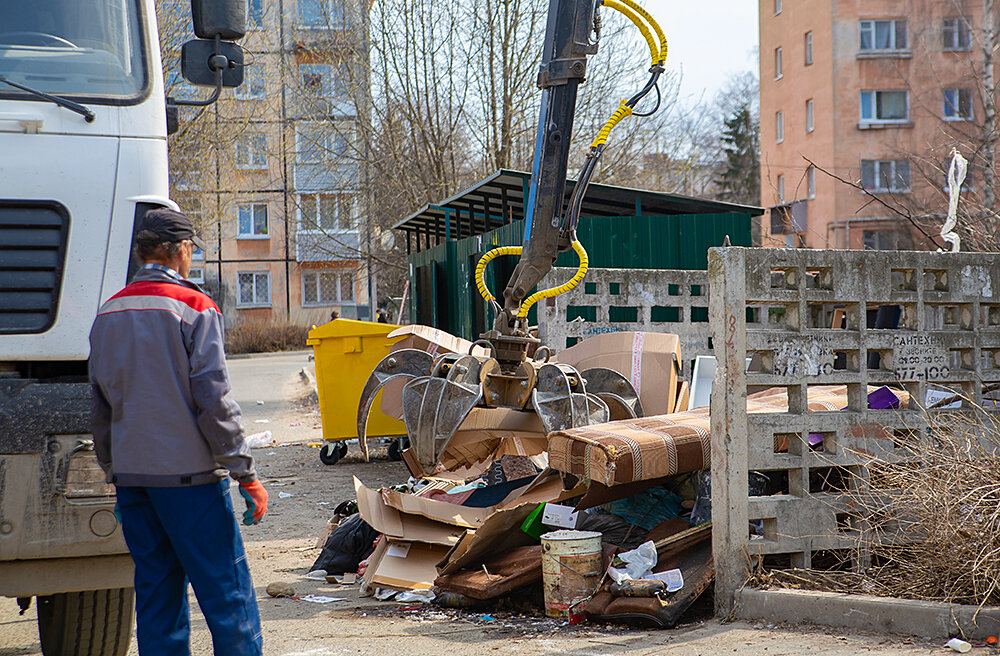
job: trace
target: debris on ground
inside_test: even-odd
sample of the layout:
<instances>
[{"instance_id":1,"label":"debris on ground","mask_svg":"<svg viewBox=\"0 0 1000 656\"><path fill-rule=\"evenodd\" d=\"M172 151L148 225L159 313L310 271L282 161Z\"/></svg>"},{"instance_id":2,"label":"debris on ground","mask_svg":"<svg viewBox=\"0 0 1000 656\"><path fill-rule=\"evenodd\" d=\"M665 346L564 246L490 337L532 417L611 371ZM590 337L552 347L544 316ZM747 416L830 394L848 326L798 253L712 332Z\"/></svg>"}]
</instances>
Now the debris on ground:
<instances>
[{"instance_id":1,"label":"debris on ground","mask_svg":"<svg viewBox=\"0 0 1000 656\"><path fill-rule=\"evenodd\" d=\"M290 583L284 582L274 582L267 585L266 592L269 596L278 598L287 597L294 597L296 593L295 589Z\"/></svg>"}]
</instances>

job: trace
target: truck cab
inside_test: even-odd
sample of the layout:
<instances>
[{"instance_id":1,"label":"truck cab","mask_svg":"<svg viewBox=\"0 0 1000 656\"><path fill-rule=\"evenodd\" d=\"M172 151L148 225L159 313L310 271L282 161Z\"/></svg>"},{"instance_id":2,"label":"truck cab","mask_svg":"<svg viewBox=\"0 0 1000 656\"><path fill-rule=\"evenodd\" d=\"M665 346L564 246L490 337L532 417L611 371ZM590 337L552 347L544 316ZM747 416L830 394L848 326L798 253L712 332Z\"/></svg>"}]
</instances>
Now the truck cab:
<instances>
[{"instance_id":1,"label":"truck cab","mask_svg":"<svg viewBox=\"0 0 1000 656\"><path fill-rule=\"evenodd\" d=\"M167 112L154 0L0 0L0 225L0 596L15 597L24 609L37 596L41 643L44 654L124 654L128 647L133 614L132 565L114 509L115 496L96 460L90 434L91 392L87 377L90 329L100 304L127 284L133 230L144 213L156 207L177 207L168 197Z\"/></svg>"}]
</instances>

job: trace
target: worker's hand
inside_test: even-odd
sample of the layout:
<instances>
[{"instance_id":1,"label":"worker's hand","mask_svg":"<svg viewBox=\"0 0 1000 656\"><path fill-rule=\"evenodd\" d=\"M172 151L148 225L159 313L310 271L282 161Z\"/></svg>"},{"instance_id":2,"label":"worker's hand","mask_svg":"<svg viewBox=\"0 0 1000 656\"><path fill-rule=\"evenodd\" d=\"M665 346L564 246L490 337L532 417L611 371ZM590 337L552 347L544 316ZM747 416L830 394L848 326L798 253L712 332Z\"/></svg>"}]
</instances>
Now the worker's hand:
<instances>
[{"instance_id":1,"label":"worker's hand","mask_svg":"<svg viewBox=\"0 0 1000 656\"><path fill-rule=\"evenodd\" d=\"M240 482L240 492L247 504L247 509L243 514L243 524L248 525L258 524L267 511L267 506L268 496L267 492L258 479L251 482Z\"/></svg>"}]
</instances>

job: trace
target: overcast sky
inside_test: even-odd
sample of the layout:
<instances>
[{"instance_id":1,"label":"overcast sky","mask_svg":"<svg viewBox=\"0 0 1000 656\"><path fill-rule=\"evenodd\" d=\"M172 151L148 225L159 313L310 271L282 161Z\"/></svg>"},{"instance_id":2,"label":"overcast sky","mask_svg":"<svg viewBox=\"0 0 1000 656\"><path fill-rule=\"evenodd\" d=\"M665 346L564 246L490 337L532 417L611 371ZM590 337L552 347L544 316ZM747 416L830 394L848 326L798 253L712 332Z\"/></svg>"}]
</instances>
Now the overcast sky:
<instances>
[{"instance_id":1,"label":"overcast sky","mask_svg":"<svg viewBox=\"0 0 1000 656\"><path fill-rule=\"evenodd\" d=\"M682 94L697 101L703 92L705 100L710 101L732 73L758 69L756 50L758 42L758 2L754 0L706 0L691 2L675 0L638 0L660 24L666 35L669 47L667 65L670 70L683 70Z\"/></svg>"}]
</instances>

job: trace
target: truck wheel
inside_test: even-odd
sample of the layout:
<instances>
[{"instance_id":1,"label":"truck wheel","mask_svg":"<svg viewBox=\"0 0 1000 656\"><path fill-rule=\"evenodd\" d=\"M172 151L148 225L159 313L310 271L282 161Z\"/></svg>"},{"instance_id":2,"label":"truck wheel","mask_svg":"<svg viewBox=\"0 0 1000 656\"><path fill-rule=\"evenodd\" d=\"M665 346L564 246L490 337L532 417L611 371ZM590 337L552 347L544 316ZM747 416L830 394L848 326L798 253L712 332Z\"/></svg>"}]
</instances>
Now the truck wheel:
<instances>
[{"instance_id":1,"label":"truck wheel","mask_svg":"<svg viewBox=\"0 0 1000 656\"><path fill-rule=\"evenodd\" d=\"M43 656L126 656L131 638L134 606L134 591L131 587L99 590L65 593L38 597L37 606L39 633Z\"/></svg>"}]
</instances>

